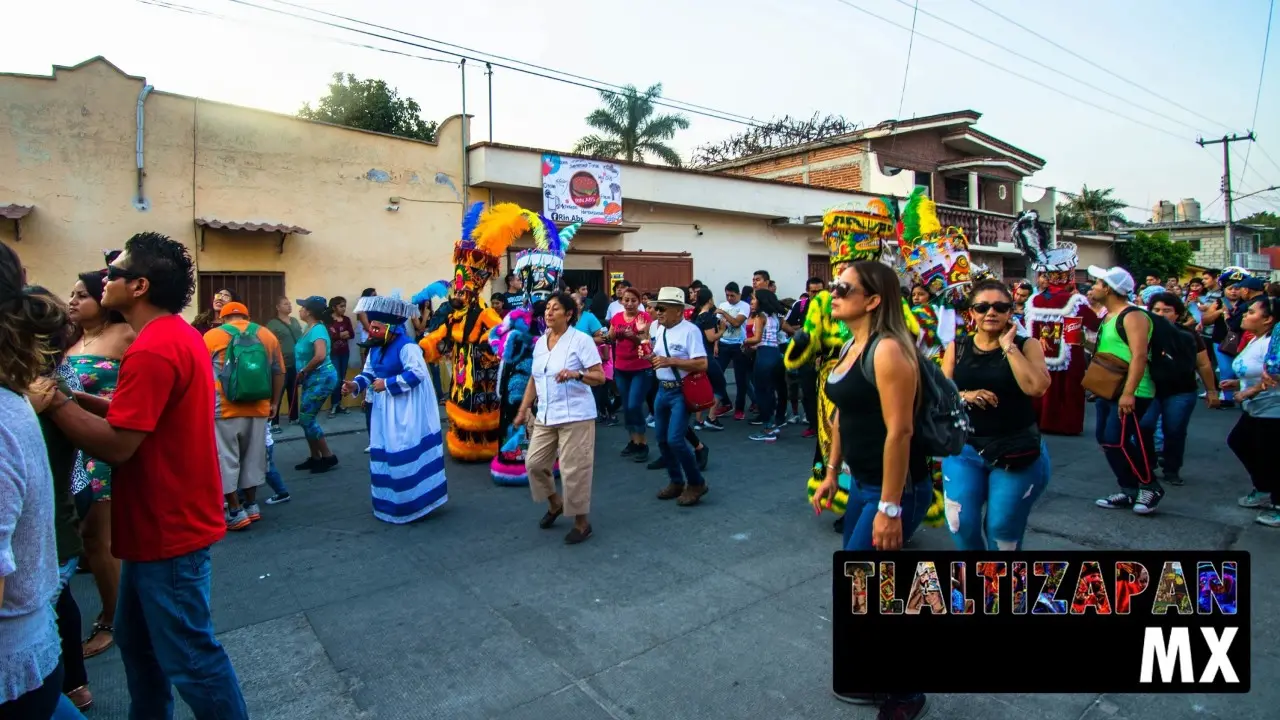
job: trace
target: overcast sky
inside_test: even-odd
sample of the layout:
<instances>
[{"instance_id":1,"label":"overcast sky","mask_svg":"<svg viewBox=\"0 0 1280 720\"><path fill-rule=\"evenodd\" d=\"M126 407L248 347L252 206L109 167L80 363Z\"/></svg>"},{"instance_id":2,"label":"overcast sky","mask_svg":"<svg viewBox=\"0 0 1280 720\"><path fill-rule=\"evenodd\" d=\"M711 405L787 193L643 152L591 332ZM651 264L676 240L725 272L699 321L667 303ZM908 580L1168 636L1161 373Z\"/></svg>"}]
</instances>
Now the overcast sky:
<instances>
[{"instance_id":1,"label":"overcast sky","mask_svg":"<svg viewBox=\"0 0 1280 720\"><path fill-rule=\"evenodd\" d=\"M1197 198L1208 217L1221 218L1222 146L1197 147L1195 139L1255 129L1260 142L1233 144L1232 177L1240 194L1280 183L1280 41L1273 45L1256 120L1253 124L1270 0L976 0L920 0L905 95L902 91L910 30L913 14L913 0L655 0L529 1L291 0L297 4L613 84L663 84L666 97L753 119L835 113L864 124L969 108L983 113L978 128L1046 159L1047 167L1028 182L1078 191L1081 185L1115 188L1118 198L1143 209L1162 199ZM255 9L229 0L44 0L8 3L0 71L48 74L52 65L72 65L99 54L162 90L290 113L321 95L332 72L382 78L419 102L427 119L441 119L461 111L460 71L456 66L336 43L335 38L434 58L446 55ZM599 102L593 90L497 68L493 77L493 138L498 142L566 150L587 131L583 119ZM743 125L686 112L693 125L673 143L686 159L694 146L739 132ZM469 62L467 100L475 141L489 139L488 77ZM1236 216L1280 206L1280 190L1238 202ZM1104 68L1096 67L984 9L978 2ZM198 16L144 2L186 6L221 17ZM245 1L294 13L305 12L267 0ZM1130 220L1147 220L1150 211L1129 209Z\"/></svg>"}]
</instances>

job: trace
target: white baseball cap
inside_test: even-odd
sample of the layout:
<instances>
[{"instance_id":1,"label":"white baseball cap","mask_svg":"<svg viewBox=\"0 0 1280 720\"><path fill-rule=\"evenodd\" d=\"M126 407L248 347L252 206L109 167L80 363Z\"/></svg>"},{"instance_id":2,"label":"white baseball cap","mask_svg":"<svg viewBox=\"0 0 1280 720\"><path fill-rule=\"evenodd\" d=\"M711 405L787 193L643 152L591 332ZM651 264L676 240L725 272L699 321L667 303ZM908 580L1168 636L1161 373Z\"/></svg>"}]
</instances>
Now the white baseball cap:
<instances>
[{"instance_id":1,"label":"white baseball cap","mask_svg":"<svg viewBox=\"0 0 1280 720\"><path fill-rule=\"evenodd\" d=\"M1131 274L1122 267L1114 267L1107 269L1092 265L1088 269L1088 275L1092 278L1102 280L1106 285L1119 294L1127 297L1134 291L1135 283Z\"/></svg>"}]
</instances>

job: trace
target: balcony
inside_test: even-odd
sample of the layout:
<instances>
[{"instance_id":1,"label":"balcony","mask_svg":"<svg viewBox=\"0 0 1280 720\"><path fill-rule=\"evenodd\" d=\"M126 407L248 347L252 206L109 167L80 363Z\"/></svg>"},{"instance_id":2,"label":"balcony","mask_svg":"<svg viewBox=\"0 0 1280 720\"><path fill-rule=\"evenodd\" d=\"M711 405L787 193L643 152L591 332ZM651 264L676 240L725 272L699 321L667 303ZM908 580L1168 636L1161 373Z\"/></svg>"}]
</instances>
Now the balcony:
<instances>
[{"instance_id":1,"label":"balcony","mask_svg":"<svg viewBox=\"0 0 1280 720\"><path fill-rule=\"evenodd\" d=\"M1011 230L1016 219L1014 216L980 210L974 210L948 205L938 204L935 209L942 227L953 226L961 228L965 233L971 246L995 247L1001 242L1012 242Z\"/></svg>"},{"instance_id":2,"label":"balcony","mask_svg":"<svg viewBox=\"0 0 1280 720\"><path fill-rule=\"evenodd\" d=\"M1238 252L1232 254L1232 264L1250 271L1269 272L1271 267L1270 256L1262 253L1244 253Z\"/></svg>"}]
</instances>

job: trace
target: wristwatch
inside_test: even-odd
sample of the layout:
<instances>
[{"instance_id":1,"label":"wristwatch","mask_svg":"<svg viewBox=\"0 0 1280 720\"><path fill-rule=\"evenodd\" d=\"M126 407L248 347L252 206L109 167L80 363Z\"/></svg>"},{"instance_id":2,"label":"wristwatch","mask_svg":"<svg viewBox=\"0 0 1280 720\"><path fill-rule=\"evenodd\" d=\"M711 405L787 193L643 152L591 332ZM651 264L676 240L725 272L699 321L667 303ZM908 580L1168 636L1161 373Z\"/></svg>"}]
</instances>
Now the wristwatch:
<instances>
[{"instance_id":1,"label":"wristwatch","mask_svg":"<svg viewBox=\"0 0 1280 720\"><path fill-rule=\"evenodd\" d=\"M896 504L883 501L881 501L878 506L878 511L890 518L899 518L902 512L902 507Z\"/></svg>"},{"instance_id":2,"label":"wristwatch","mask_svg":"<svg viewBox=\"0 0 1280 720\"><path fill-rule=\"evenodd\" d=\"M578 372L578 381L581 382L584 380L585 376L584 372L580 369Z\"/></svg>"}]
</instances>

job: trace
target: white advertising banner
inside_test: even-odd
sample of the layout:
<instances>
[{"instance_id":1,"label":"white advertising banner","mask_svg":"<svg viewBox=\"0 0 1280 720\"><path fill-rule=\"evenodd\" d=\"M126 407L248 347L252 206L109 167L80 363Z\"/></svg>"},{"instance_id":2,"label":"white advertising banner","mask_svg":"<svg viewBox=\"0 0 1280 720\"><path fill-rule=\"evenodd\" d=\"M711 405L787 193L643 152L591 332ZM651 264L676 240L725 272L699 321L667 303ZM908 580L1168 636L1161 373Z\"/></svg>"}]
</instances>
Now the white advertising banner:
<instances>
[{"instance_id":1,"label":"white advertising banner","mask_svg":"<svg viewBox=\"0 0 1280 720\"><path fill-rule=\"evenodd\" d=\"M621 224L623 216L619 166L610 162L547 154L542 155L543 215L558 223Z\"/></svg>"}]
</instances>

